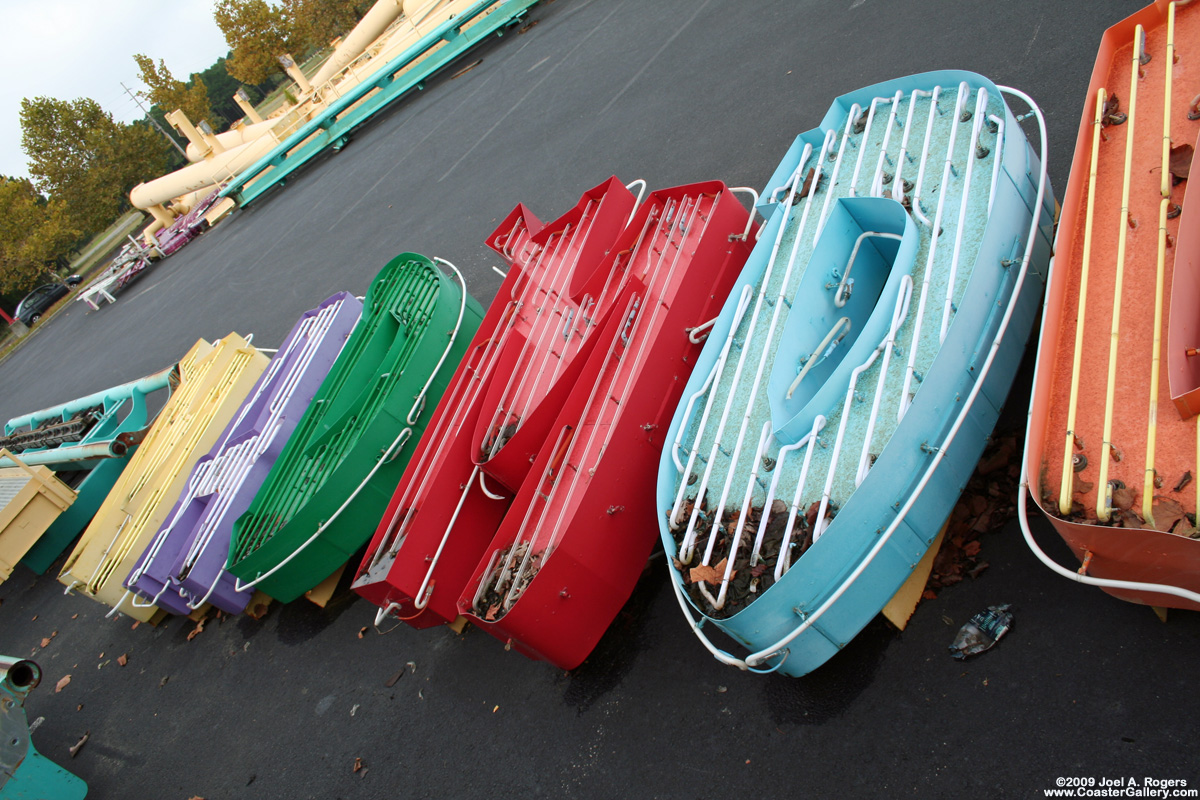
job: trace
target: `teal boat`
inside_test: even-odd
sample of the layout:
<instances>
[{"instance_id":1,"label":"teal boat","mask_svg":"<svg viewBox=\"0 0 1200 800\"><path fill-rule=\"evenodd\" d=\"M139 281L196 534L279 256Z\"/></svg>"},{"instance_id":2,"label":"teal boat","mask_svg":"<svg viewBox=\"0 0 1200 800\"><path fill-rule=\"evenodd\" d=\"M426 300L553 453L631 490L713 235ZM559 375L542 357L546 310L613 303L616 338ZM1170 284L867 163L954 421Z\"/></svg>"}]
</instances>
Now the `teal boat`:
<instances>
[{"instance_id":1,"label":"teal boat","mask_svg":"<svg viewBox=\"0 0 1200 800\"><path fill-rule=\"evenodd\" d=\"M405 252L391 261L372 282L365 299L363 314L248 510L235 522L227 569L238 578L237 591L257 589L285 603L298 597L334 572L371 536L430 417L484 314L479 304L467 294L461 275L449 262ZM438 263L452 272L455 280L438 268Z\"/></svg>"},{"instance_id":2,"label":"teal boat","mask_svg":"<svg viewBox=\"0 0 1200 800\"><path fill-rule=\"evenodd\" d=\"M763 190L759 208L769 221L708 338L666 436L658 483L659 524L677 598L694 631L717 659L742 668L804 676L836 654L879 612L912 572L947 518L985 445L1022 356L1043 289L1052 233L1053 199L1045 172L1020 126L1021 120L1005 100L1029 98L972 73L943 70L878 84L838 98L818 128L799 136ZM711 642L703 628L711 624L750 651L739 657Z\"/></svg>"}]
</instances>

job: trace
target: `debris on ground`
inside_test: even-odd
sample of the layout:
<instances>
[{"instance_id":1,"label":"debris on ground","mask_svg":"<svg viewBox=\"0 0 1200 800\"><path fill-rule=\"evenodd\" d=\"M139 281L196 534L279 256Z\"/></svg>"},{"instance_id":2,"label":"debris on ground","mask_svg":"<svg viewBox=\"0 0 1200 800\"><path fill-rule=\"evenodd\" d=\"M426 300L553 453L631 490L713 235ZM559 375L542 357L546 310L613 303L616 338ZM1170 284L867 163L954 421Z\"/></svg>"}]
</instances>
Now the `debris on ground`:
<instances>
[{"instance_id":1,"label":"debris on ground","mask_svg":"<svg viewBox=\"0 0 1200 800\"><path fill-rule=\"evenodd\" d=\"M357 639L363 639L369 629L366 625L358 630Z\"/></svg>"},{"instance_id":2,"label":"debris on ground","mask_svg":"<svg viewBox=\"0 0 1200 800\"><path fill-rule=\"evenodd\" d=\"M67 674L56 683L55 692L58 693L62 691L71 681L71 675Z\"/></svg>"},{"instance_id":3,"label":"debris on ground","mask_svg":"<svg viewBox=\"0 0 1200 800\"><path fill-rule=\"evenodd\" d=\"M1010 605L1004 604L997 606L989 606L987 611L976 614L960 629L949 649L954 657L961 660L989 649L1009 631L1014 617L1009 611Z\"/></svg>"},{"instance_id":4,"label":"debris on ground","mask_svg":"<svg viewBox=\"0 0 1200 800\"><path fill-rule=\"evenodd\" d=\"M989 443L950 517L946 534L936 557L923 595L924 599L935 599L938 590L959 583L966 577L977 578L990 564L979 558L981 547L978 536L1002 527L1015 516L1022 453L1015 434L998 437Z\"/></svg>"},{"instance_id":5,"label":"debris on ground","mask_svg":"<svg viewBox=\"0 0 1200 800\"><path fill-rule=\"evenodd\" d=\"M207 615L201 617L194 629L187 634L187 641L191 641L198 635L203 632L206 622L208 619Z\"/></svg>"},{"instance_id":6,"label":"debris on ground","mask_svg":"<svg viewBox=\"0 0 1200 800\"><path fill-rule=\"evenodd\" d=\"M50 643L57 635L58 631L54 630L49 637L44 637L41 641L41 649L47 647Z\"/></svg>"},{"instance_id":7,"label":"debris on ground","mask_svg":"<svg viewBox=\"0 0 1200 800\"><path fill-rule=\"evenodd\" d=\"M405 673L405 668L402 668L385 681L385 687L392 688Z\"/></svg>"},{"instance_id":8,"label":"debris on ground","mask_svg":"<svg viewBox=\"0 0 1200 800\"><path fill-rule=\"evenodd\" d=\"M69 748L70 757L75 758L78 753L90 737L90 731L85 731L85 733L77 743Z\"/></svg>"},{"instance_id":9,"label":"debris on ground","mask_svg":"<svg viewBox=\"0 0 1200 800\"><path fill-rule=\"evenodd\" d=\"M127 654L123 654L118 657L117 661L119 665L123 667L127 665L128 661L128 657Z\"/></svg>"}]
</instances>

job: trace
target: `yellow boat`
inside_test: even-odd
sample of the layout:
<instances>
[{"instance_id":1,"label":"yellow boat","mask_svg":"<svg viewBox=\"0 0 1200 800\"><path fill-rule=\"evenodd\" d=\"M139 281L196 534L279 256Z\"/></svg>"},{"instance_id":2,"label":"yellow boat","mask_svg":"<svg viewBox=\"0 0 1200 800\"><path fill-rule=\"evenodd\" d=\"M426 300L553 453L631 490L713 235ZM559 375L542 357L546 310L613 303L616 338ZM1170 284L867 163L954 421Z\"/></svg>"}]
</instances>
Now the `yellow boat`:
<instances>
[{"instance_id":1,"label":"yellow boat","mask_svg":"<svg viewBox=\"0 0 1200 800\"><path fill-rule=\"evenodd\" d=\"M150 621L159 609L151 604L134 604L122 584L179 496L197 460L210 450L268 364L268 358L235 333L214 344L200 339L180 362L181 382L64 565L58 579L71 589L108 605L140 621Z\"/></svg>"}]
</instances>

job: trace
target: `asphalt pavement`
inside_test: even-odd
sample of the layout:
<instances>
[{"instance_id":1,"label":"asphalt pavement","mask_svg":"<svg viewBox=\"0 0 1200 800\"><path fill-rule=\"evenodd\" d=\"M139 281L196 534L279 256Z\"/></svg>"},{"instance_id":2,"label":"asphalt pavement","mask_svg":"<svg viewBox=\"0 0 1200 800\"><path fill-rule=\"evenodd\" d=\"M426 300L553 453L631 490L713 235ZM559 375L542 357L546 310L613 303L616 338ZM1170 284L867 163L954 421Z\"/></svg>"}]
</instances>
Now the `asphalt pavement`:
<instances>
[{"instance_id":1,"label":"asphalt pavement","mask_svg":"<svg viewBox=\"0 0 1200 800\"><path fill-rule=\"evenodd\" d=\"M27 702L39 750L88 780L93 798L541 797L1040 797L1060 779L1182 779L1199 788L1197 701L1188 665L1200 659L1200 615L1173 611L1164 624L1149 610L1063 580L1036 562L1011 522L981 539L988 570L923 602L902 634L877 620L826 666L802 679L744 674L713 660L685 626L660 561L651 563L637 590L588 662L569 673L526 659L479 631L372 629L375 608L341 586L325 610L303 601L272 606L265 618L212 620L191 640L194 623L173 618L157 628L104 618L105 608L23 568L0 587L0 653L36 657L46 677ZM836 0L653 0L556 0L534 7L525 33L509 32L463 60L480 63L457 78L442 77L356 134L352 141L149 271L98 313L75 303L0 366L0 420L146 375L175 361L198 339L253 333L258 346L276 347L299 315L339 289L362 294L379 268L403 250L443 257L460 267L474 296L486 305L500 286L483 239L519 201L550 220L611 174L661 187L708 179L761 188L796 135L817 125L835 96L879 81L934 69L968 69L1030 93L1047 114L1052 185L1063 190L1097 44L1104 29L1142 5L1128 0ZM956 630L974 614L996 603L1012 603L1016 624L996 648L964 663L947 654ZM1002 424L1020 430L1028 396L1028 368ZM1064 545L1039 521L1038 537L1063 563L1071 563ZM90 738L74 760L67 751L86 731Z\"/></svg>"}]
</instances>

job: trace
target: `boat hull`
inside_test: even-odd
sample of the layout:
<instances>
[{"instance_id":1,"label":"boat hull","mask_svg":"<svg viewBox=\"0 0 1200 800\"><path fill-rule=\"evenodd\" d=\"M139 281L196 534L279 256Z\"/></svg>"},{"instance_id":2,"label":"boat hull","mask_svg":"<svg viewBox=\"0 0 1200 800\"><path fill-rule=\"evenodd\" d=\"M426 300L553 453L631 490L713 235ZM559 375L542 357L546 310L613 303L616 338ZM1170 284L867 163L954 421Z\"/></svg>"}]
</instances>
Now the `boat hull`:
<instances>
[{"instance_id":1,"label":"boat hull","mask_svg":"<svg viewBox=\"0 0 1200 800\"><path fill-rule=\"evenodd\" d=\"M1032 498L1084 566L1079 574L1099 579L1164 584L1200 594L1200 541L1153 528L1145 512L1145 475L1151 468L1163 484L1151 487L1152 503L1175 502L1185 514L1196 513L1195 484L1185 485L1183 474L1197 475L1196 367L1184 352L1197 330L1195 298L1200 202L1195 190L1166 187L1172 203L1184 205L1181 218L1160 220L1164 104L1170 96L1169 139L1174 145L1196 142L1200 123L1187 118L1187 107L1196 88L1186 58L1174 64L1173 88L1166 90L1168 3L1159 0L1109 29L1103 35L1082 111L1069 184L1063 200L1054 267L1048 289L1038 353L1038 376L1032 392L1025 462ZM1125 124L1102 124L1097 141L1097 97L1102 89L1108 101L1117 95L1121 112L1128 111L1135 34L1144 29L1149 62L1139 66L1137 110ZM1126 601L1151 605L1200 609L1200 603L1163 592L1107 586L1103 590ZM1089 264L1077 389L1077 412L1069 446L1067 434L1084 262ZM1176 9L1175 46L1182 49L1200 41L1200 12L1182 5ZM1100 491L1115 479L1133 493L1132 502L1102 523L1099 518ZM1156 331L1153 326L1160 228L1165 229L1163 314L1170 322ZM1126 239L1118 334L1112 332L1121 236ZM1157 383L1151 375L1156 332L1167 348ZM1114 402L1110 433L1103 432L1108 374L1112 373ZM1095 169L1090 257L1087 242L1090 177ZM1125 156L1131 157L1128 204L1122 199ZM1154 429L1155 455L1149 460L1150 429ZM1120 343L1112 363L1111 340ZM1152 402L1150 386L1158 386Z\"/></svg>"}]
</instances>

